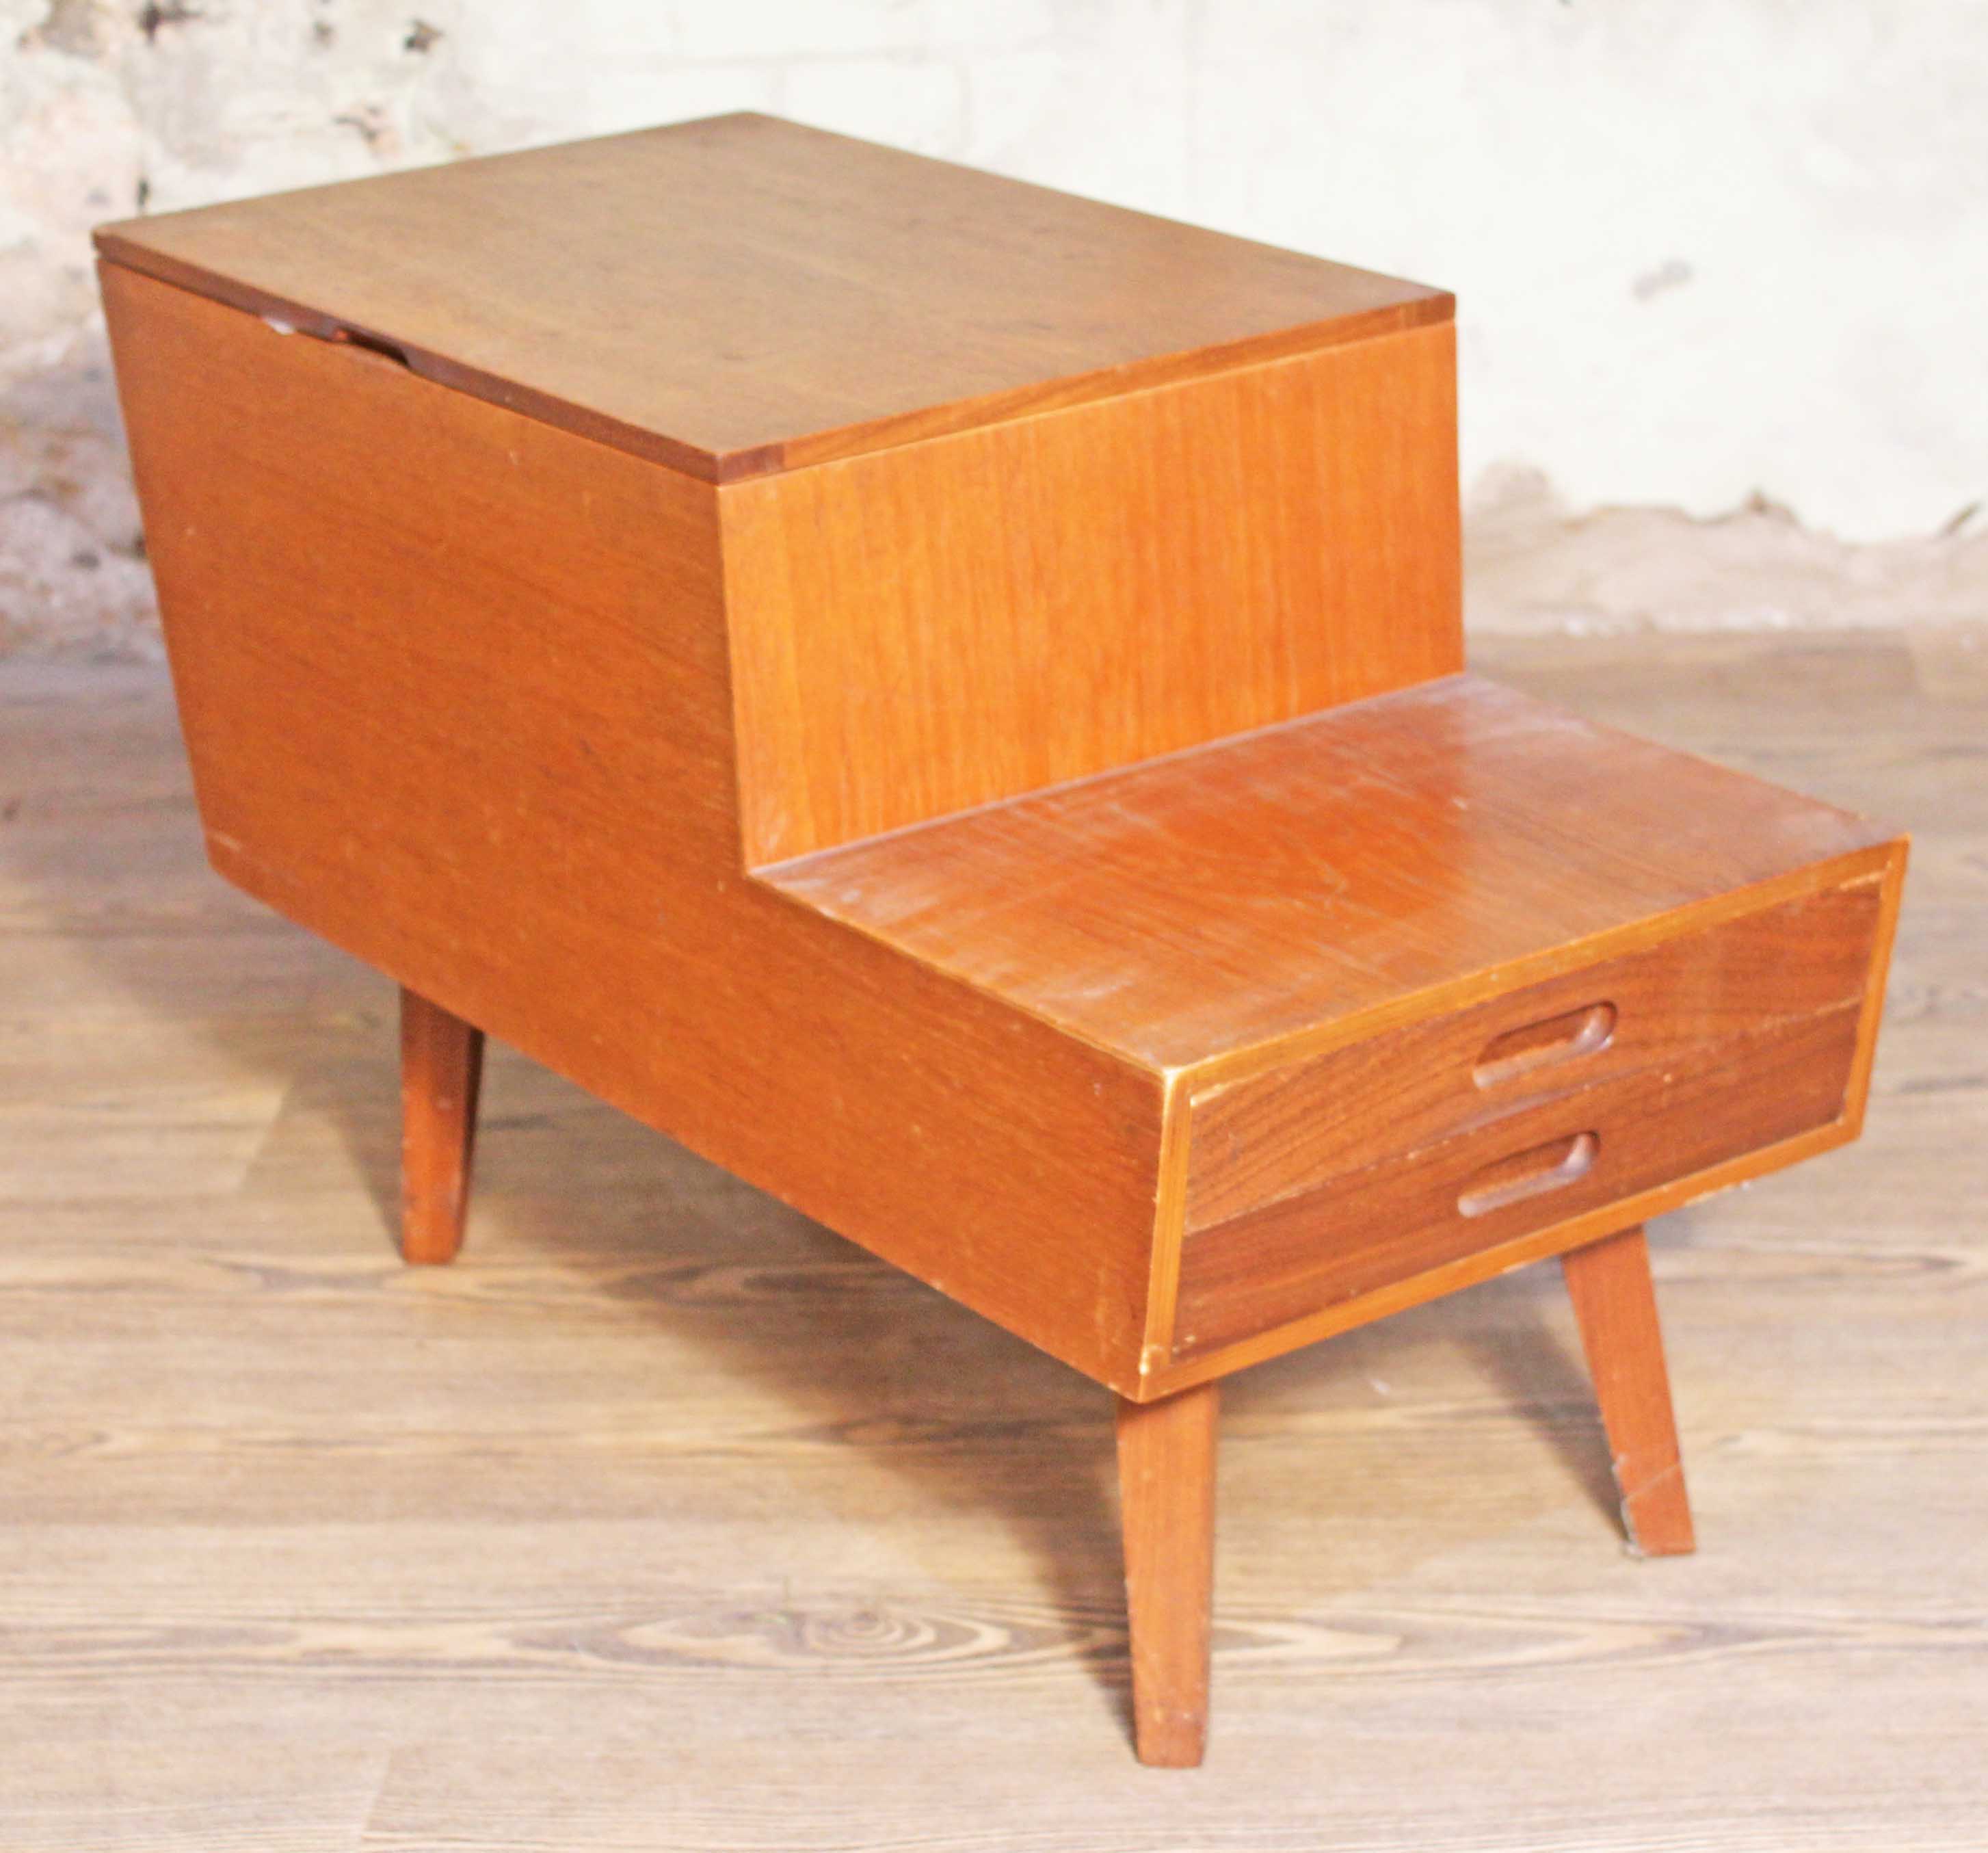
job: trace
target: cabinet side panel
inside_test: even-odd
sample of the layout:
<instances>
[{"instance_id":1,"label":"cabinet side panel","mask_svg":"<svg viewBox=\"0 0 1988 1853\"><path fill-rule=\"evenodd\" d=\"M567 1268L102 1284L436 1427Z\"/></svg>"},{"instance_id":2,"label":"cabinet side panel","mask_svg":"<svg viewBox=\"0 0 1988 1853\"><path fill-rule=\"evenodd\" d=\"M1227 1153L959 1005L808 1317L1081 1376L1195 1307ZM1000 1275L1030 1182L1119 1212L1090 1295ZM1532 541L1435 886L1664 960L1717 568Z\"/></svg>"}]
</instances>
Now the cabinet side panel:
<instances>
[{"instance_id":1,"label":"cabinet side panel","mask_svg":"<svg viewBox=\"0 0 1988 1853\"><path fill-rule=\"evenodd\" d=\"M1158 1080L769 891L742 874L734 796L731 702L714 488L418 379L378 354L275 330L255 317L109 265L103 278L124 405L209 852L221 873L360 958L1090 1375L1135 1391L1161 1118Z\"/></svg>"},{"instance_id":2,"label":"cabinet side panel","mask_svg":"<svg viewBox=\"0 0 1988 1853\"><path fill-rule=\"evenodd\" d=\"M758 866L1453 672L1462 667L1453 327L1446 323L725 488L719 493L733 632L746 853Z\"/></svg>"}]
</instances>

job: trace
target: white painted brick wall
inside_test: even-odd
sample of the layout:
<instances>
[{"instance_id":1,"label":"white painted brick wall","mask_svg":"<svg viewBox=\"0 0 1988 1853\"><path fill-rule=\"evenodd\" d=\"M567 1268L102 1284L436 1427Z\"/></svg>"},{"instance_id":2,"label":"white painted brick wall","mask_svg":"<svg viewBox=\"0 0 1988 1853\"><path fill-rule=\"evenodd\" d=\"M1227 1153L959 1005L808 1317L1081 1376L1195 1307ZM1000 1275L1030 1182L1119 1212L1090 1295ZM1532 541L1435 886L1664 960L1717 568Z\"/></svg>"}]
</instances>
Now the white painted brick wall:
<instances>
[{"instance_id":1,"label":"white painted brick wall","mask_svg":"<svg viewBox=\"0 0 1988 1853\"><path fill-rule=\"evenodd\" d=\"M78 378L96 350L88 227L134 210L141 184L153 211L738 107L756 107L1453 287L1461 297L1466 483L1513 465L1543 474L1567 509L1648 503L1711 516L1761 491L1812 526L1852 538L1928 536L1988 492L1988 7L1975 0L0 0L0 384ZM0 404L23 444L18 399Z\"/></svg>"}]
</instances>

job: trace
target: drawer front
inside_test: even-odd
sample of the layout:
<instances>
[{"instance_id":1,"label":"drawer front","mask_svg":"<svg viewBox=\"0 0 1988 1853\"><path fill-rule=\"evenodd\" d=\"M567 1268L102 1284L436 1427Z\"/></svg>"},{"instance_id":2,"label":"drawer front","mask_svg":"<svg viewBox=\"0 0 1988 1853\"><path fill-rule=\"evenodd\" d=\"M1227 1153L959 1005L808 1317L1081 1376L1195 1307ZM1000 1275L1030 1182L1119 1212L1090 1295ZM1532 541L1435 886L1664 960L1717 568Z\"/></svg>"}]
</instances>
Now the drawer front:
<instances>
[{"instance_id":1,"label":"drawer front","mask_svg":"<svg viewBox=\"0 0 1988 1853\"><path fill-rule=\"evenodd\" d=\"M1855 1003L1721 1046L1689 1067L1648 1068L1550 1098L1188 1236L1183 1244L1174 1354L1185 1358L1656 1188L1837 1120L1844 1112L1861 1011Z\"/></svg>"},{"instance_id":2,"label":"drawer front","mask_svg":"<svg viewBox=\"0 0 1988 1853\"><path fill-rule=\"evenodd\" d=\"M1876 874L1557 976L1463 1010L1408 1025L1300 1063L1195 1097L1191 1111L1186 1226L1192 1233L1317 1188L1326 1182L1506 1116L1528 1104L1641 1070L1696 1060L1710 1048L1857 1003L1867 982L1879 918L1882 881Z\"/></svg>"}]
</instances>

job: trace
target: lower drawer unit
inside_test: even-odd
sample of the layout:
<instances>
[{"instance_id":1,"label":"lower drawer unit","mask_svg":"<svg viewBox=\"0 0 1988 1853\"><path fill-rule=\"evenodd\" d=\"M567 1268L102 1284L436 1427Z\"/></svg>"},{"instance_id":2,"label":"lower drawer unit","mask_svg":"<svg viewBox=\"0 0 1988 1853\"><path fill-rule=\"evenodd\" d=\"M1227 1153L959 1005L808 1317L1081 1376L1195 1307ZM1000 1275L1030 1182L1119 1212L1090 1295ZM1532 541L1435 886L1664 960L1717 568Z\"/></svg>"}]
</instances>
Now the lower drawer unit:
<instances>
[{"instance_id":1,"label":"lower drawer unit","mask_svg":"<svg viewBox=\"0 0 1988 1853\"><path fill-rule=\"evenodd\" d=\"M1831 1124L1845 1112L1879 918L1879 884L1874 876L1834 887L1408 1025L1196 1097L1191 1109L1187 1205L1172 1354L1182 1361Z\"/></svg>"}]
</instances>

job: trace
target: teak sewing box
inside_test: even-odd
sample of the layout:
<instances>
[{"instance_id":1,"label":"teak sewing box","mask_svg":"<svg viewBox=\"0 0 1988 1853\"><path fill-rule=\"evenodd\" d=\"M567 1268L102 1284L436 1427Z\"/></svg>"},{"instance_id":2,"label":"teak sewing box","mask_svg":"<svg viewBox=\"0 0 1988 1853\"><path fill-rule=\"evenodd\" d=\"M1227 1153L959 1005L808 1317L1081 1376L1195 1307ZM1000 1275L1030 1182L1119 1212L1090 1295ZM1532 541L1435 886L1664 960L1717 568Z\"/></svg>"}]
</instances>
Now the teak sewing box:
<instances>
[{"instance_id":1,"label":"teak sewing box","mask_svg":"<svg viewBox=\"0 0 1988 1853\"><path fill-rule=\"evenodd\" d=\"M1656 1554L1692 1544L1641 1224L1673 1205L1854 1138L1862 1116L1905 846L1892 831L1711 764L1602 729L1466 672L1461 631L1452 299L1440 292L784 123L741 115L124 223L98 234L115 361L209 854L225 877L381 970L402 988L406 1256L446 1261L461 1237L486 1030L996 1321L1116 1392L1138 1751L1151 1763L1198 1761L1206 1720L1216 1383L1243 1366L1548 1256L1563 1256L1635 1542Z\"/></svg>"}]
</instances>

